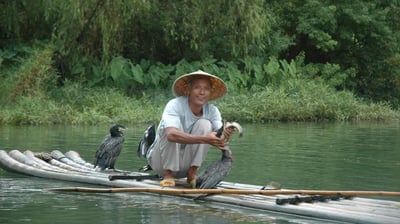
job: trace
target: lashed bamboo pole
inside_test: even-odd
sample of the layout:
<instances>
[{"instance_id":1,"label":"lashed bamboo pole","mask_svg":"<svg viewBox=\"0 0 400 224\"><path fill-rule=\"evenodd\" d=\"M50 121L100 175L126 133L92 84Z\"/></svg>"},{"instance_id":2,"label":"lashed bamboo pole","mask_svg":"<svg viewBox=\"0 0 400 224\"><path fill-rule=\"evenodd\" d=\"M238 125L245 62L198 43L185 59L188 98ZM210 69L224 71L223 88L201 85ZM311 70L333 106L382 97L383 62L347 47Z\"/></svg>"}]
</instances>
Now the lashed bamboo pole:
<instances>
[{"instance_id":1,"label":"lashed bamboo pole","mask_svg":"<svg viewBox=\"0 0 400 224\"><path fill-rule=\"evenodd\" d=\"M124 193L128 192L141 193L152 193L173 195L190 194L251 194L274 195L287 195L291 194L310 195L332 195L355 196L400 196L400 192L384 191L343 191L321 190L255 190L233 189L182 189L160 188L99 188L77 187L67 187L63 188L52 188L47 190L58 192L80 192L103 193Z\"/></svg>"}]
</instances>

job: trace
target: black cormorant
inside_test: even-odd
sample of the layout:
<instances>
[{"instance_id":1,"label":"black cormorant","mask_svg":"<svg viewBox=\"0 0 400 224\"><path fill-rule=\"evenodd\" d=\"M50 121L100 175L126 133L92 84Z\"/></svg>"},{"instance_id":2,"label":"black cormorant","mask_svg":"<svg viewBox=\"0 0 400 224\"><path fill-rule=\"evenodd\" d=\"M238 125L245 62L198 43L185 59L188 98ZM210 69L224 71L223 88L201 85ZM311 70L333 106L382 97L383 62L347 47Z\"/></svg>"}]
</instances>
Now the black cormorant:
<instances>
[{"instance_id":1,"label":"black cormorant","mask_svg":"<svg viewBox=\"0 0 400 224\"><path fill-rule=\"evenodd\" d=\"M137 156L140 158L146 158L148 150L153 143L156 135L155 124L150 124L145 131L141 140L138 146L137 152Z\"/></svg>"},{"instance_id":2,"label":"black cormorant","mask_svg":"<svg viewBox=\"0 0 400 224\"><path fill-rule=\"evenodd\" d=\"M150 124L146 129L144 132L142 139L140 141L139 146L138 144L137 154L139 158L146 158L147 156L148 150L155 140L156 134L155 124ZM146 171L152 170L152 167L148 164L139 169L139 171L147 172Z\"/></svg>"},{"instance_id":3,"label":"black cormorant","mask_svg":"<svg viewBox=\"0 0 400 224\"><path fill-rule=\"evenodd\" d=\"M126 129L124 126L120 125L115 125L110 128L110 135L107 135L102 142L99 147L97 151L95 156L94 167L98 167L102 169L115 169L115 163L122 149L122 146L124 141L124 137L123 133Z\"/></svg>"},{"instance_id":4,"label":"black cormorant","mask_svg":"<svg viewBox=\"0 0 400 224\"><path fill-rule=\"evenodd\" d=\"M215 188L230 172L233 160L232 153L228 145L222 152L222 156L220 160L215 161L209 165L200 173L196 179L196 187L202 189ZM238 123L234 122L230 123L231 122L226 122L217 133L217 136L221 136L223 129L233 128L237 129L239 133L239 137L242 137L243 133L242 127Z\"/></svg>"}]
</instances>

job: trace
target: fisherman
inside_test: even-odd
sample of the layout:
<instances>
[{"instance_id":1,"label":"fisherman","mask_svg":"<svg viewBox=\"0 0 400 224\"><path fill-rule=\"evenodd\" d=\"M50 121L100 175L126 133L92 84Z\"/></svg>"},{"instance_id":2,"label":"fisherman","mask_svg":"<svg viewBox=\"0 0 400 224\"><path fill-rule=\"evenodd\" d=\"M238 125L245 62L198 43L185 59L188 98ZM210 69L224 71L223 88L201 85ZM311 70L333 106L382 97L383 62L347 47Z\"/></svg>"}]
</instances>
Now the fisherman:
<instances>
[{"instance_id":1,"label":"fisherman","mask_svg":"<svg viewBox=\"0 0 400 224\"><path fill-rule=\"evenodd\" d=\"M149 164L163 179L159 185L163 187L175 187L175 182L174 178L187 178L187 183L193 187L195 184L197 171L206 157L210 145L211 145L223 151L228 143L225 139L217 137L215 132L223 125L220 112L217 107L208 102L223 97L227 92L227 87L223 80L215 76L200 70L184 75L177 78L173 83L172 90L176 98L169 101L164 109L157 131L156 138L154 143L149 150L147 157ZM233 134L234 129L227 129L223 131L223 135L228 137Z\"/></svg>"}]
</instances>

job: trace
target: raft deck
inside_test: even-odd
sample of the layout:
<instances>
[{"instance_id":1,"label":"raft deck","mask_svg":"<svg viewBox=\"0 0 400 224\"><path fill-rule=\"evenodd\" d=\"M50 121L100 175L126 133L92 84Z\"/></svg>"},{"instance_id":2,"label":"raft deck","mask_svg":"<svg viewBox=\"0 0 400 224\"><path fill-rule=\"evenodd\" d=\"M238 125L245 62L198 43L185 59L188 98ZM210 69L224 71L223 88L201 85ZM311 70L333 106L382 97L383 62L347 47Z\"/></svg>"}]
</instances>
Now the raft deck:
<instances>
[{"instance_id":1,"label":"raft deck","mask_svg":"<svg viewBox=\"0 0 400 224\"><path fill-rule=\"evenodd\" d=\"M245 207L316 218L353 223L400 223L400 202L365 198L359 197L345 197L338 195L327 196L317 195L310 195L298 194L290 195L236 194L191 194L183 193L174 195L193 199L223 203ZM50 179L54 179L91 184L115 188L131 188L164 189L159 186L159 179L122 179L110 180L110 176L117 175L150 177L148 173L124 171L120 172L100 171L93 168L93 164L89 163L82 159L78 153L74 151L69 151L65 153L55 150L48 154L38 154L28 150L23 152L16 150L12 150L8 152L0 149L0 166L6 170L27 175ZM218 185L217 189L256 190L262 190L264 186L253 185L223 181ZM183 189L185 180L178 180L178 184L177 188Z\"/></svg>"}]
</instances>

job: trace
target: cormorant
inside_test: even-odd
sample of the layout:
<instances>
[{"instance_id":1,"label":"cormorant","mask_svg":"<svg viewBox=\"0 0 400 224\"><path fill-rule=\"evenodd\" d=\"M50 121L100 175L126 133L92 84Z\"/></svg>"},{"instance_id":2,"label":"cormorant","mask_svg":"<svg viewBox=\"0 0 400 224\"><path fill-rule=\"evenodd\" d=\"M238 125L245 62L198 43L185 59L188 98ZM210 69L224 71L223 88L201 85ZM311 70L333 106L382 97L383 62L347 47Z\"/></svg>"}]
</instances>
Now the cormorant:
<instances>
[{"instance_id":1,"label":"cormorant","mask_svg":"<svg viewBox=\"0 0 400 224\"><path fill-rule=\"evenodd\" d=\"M222 151L222 155L221 160L215 161L209 165L200 173L196 179L196 187L202 189L215 188L230 172L233 160L232 153L227 145L226 148ZM231 122L226 122L219 130L217 133L217 136L221 137L223 129L233 128L237 129L239 133L239 137L242 137L243 133L242 127L238 123L234 122L230 123Z\"/></svg>"},{"instance_id":2,"label":"cormorant","mask_svg":"<svg viewBox=\"0 0 400 224\"><path fill-rule=\"evenodd\" d=\"M138 146L137 152L137 156L140 158L145 158L147 157L147 153L150 147L153 143L155 141L156 133L155 124L150 124L146 129L144 132L143 136ZM141 171L145 172L153 169L152 168L149 164L148 164L138 170Z\"/></svg>"},{"instance_id":3,"label":"cormorant","mask_svg":"<svg viewBox=\"0 0 400 224\"><path fill-rule=\"evenodd\" d=\"M146 158L149 147L152 145L155 139L156 132L155 128L155 124L150 124L145 131L141 140L138 146L137 152L137 156L140 158Z\"/></svg>"},{"instance_id":4,"label":"cormorant","mask_svg":"<svg viewBox=\"0 0 400 224\"><path fill-rule=\"evenodd\" d=\"M94 167L98 167L102 169L115 169L115 163L122 149L122 146L124 141L124 137L123 132L127 129L123 126L118 124L113 126L110 129L110 135L105 136L97 151L95 156Z\"/></svg>"}]
</instances>

